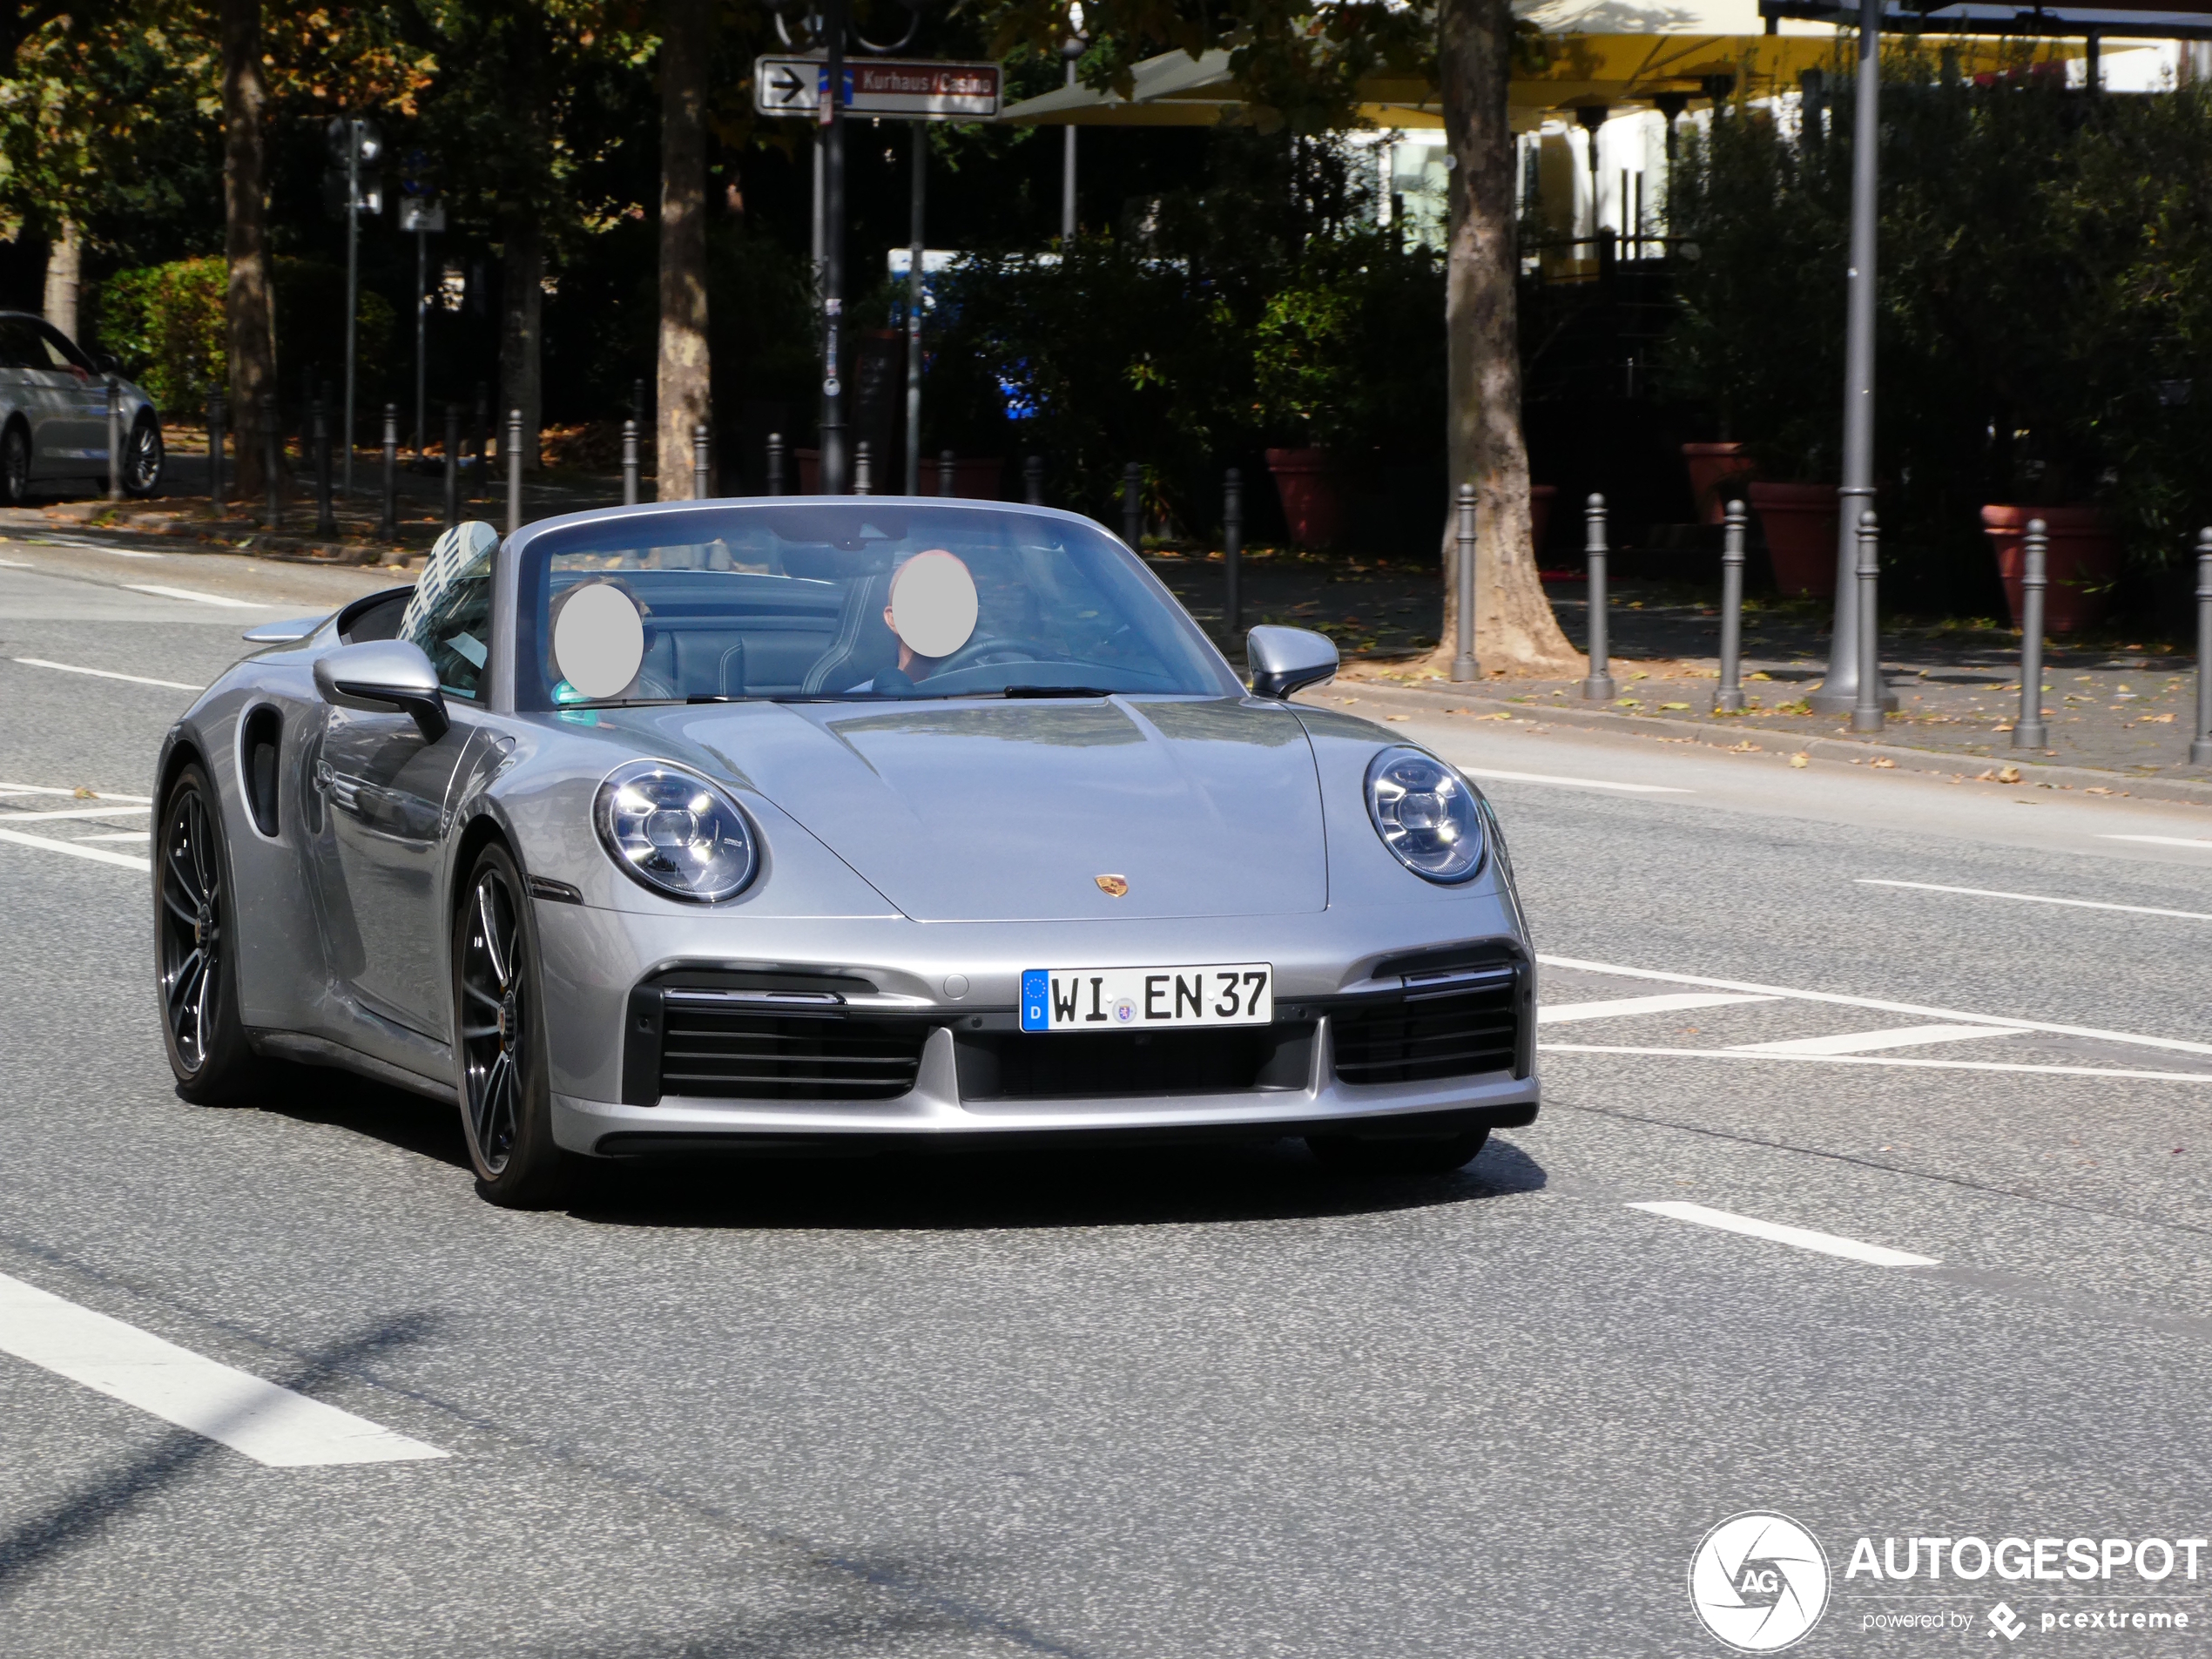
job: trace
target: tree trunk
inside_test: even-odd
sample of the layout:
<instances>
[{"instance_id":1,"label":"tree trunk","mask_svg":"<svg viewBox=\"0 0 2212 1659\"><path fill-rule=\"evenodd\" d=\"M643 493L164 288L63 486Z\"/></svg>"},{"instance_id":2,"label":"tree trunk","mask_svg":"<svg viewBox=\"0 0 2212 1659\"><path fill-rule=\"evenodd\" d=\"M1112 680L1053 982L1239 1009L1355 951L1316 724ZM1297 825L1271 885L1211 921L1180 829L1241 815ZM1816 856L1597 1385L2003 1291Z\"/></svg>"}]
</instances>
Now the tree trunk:
<instances>
[{"instance_id":1,"label":"tree trunk","mask_svg":"<svg viewBox=\"0 0 2212 1659\"><path fill-rule=\"evenodd\" d=\"M709 20L708 0L666 0L660 64L662 102L662 184L660 210L659 326L656 408L657 492L661 500L691 499L694 493L692 463L694 427L710 419L705 126Z\"/></svg>"},{"instance_id":2,"label":"tree trunk","mask_svg":"<svg viewBox=\"0 0 2212 1659\"><path fill-rule=\"evenodd\" d=\"M1447 256L1448 462L1453 494L1464 481L1478 487L1475 610L1477 663L1485 673L1562 675L1577 671L1581 660L1559 628L1537 575L1532 536L1527 461L1521 421L1521 391L1517 334L1514 144L1507 113L1513 19L1508 0L1443 0L1440 10L1440 72L1447 138L1450 214ZM1435 663L1448 667L1456 640L1455 515L1448 515L1444 536L1445 626Z\"/></svg>"},{"instance_id":3,"label":"tree trunk","mask_svg":"<svg viewBox=\"0 0 2212 1659\"><path fill-rule=\"evenodd\" d=\"M43 310L46 321L74 341L78 339L82 253L81 228L74 219L65 218L59 222L51 242L45 274Z\"/></svg>"},{"instance_id":4,"label":"tree trunk","mask_svg":"<svg viewBox=\"0 0 2212 1659\"><path fill-rule=\"evenodd\" d=\"M539 437L542 428L542 319L545 262L542 222L534 210L523 206L507 214L502 248L502 320L501 357L501 397L495 424L503 474L510 412L521 409L523 469L534 472L541 467Z\"/></svg>"},{"instance_id":5,"label":"tree trunk","mask_svg":"<svg viewBox=\"0 0 2212 1659\"><path fill-rule=\"evenodd\" d=\"M260 399L277 390L273 309L266 233L266 167L263 121L268 92L263 78L260 0L220 0L225 145L225 192L227 274L226 326L230 423L237 442L235 477L239 499L251 502L266 492ZM276 457L280 489L287 481L280 444Z\"/></svg>"}]
</instances>

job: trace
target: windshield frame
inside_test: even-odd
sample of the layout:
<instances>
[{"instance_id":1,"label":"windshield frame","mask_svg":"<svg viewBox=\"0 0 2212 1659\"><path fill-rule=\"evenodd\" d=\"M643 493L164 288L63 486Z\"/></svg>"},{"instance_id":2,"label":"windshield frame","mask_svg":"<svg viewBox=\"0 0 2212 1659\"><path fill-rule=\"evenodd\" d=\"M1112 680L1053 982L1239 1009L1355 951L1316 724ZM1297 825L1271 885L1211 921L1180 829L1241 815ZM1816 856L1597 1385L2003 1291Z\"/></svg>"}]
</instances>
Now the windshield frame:
<instances>
[{"instance_id":1,"label":"windshield frame","mask_svg":"<svg viewBox=\"0 0 2212 1659\"><path fill-rule=\"evenodd\" d=\"M540 521L509 536L495 577L495 647L507 712L543 713L563 708L648 707L684 704L689 698L614 698L556 705L537 685L531 665L542 660L548 584L553 556L604 541L610 526L635 518L641 543L657 534L671 544L697 544L718 539L712 525L740 515L789 512L815 506L849 511L867 499L850 496L725 497L704 502L651 503L566 515ZM1021 503L925 496L878 498L883 506L954 509L1055 521L1098 540L1159 605L1167 625L1192 652L1197 668L1216 683L1204 690L1116 691L1107 695L1138 697L1244 696L1247 690L1224 655L1161 579L1112 532L1083 515ZM866 705L966 700L988 695L967 687L932 695L925 679L909 692L816 695L788 698L769 695L730 699L742 702L835 701Z\"/></svg>"}]
</instances>

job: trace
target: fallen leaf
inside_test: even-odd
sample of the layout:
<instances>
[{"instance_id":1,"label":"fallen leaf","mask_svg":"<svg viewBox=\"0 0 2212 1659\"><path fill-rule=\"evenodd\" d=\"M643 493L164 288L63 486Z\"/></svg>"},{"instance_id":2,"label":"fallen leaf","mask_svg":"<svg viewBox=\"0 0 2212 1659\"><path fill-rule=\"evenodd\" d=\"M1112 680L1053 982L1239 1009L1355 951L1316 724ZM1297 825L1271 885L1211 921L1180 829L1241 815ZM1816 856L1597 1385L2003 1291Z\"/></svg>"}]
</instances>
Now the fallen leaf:
<instances>
[{"instance_id":1,"label":"fallen leaf","mask_svg":"<svg viewBox=\"0 0 2212 1659\"><path fill-rule=\"evenodd\" d=\"M1789 764L1792 768L1804 769L1809 765L1809 754L1801 752L1789 756Z\"/></svg>"},{"instance_id":2,"label":"fallen leaf","mask_svg":"<svg viewBox=\"0 0 2212 1659\"><path fill-rule=\"evenodd\" d=\"M1509 721L1514 717L1502 712L1488 712L1474 716L1477 719L1498 721Z\"/></svg>"},{"instance_id":3,"label":"fallen leaf","mask_svg":"<svg viewBox=\"0 0 2212 1659\"><path fill-rule=\"evenodd\" d=\"M1753 672L1743 678L1750 680L1757 681L1770 681L1772 677L1764 671Z\"/></svg>"},{"instance_id":4,"label":"fallen leaf","mask_svg":"<svg viewBox=\"0 0 2212 1659\"><path fill-rule=\"evenodd\" d=\"M1747 739L1728 748L1725 752L1735 753L1760 752L1760 745Z\"/></svg>"},{"instance_id":5,"label":"fallen leaf","mask_svg":"<svg viewBox=\"0 0 2212 1659\"><path fill-rule=\"evenodd\" d=\"M1879 769L1894 769L1897 764L1887 757L1875 757L1870 762L1871 766Z\"/></svg>"},{"instance_id":6,"label":"fallen leaf","mask_svg":"<svg viewBox=\"0 0 2212 1659\"><path fill-rule=\"evenodd\" d=\"M1691 705L1685 702L1667 702L1657 705L1662 710L1688 710Z\"/></svg>"},{"instance_id":7,"label":"fallen leaf","mask_svg":"<svg viewBox=\"0 0 2212 1659\"><path fill-rule=\"evenodd\" d=\"M2021 774L2016 766L2007 765L1995 772L1995 780L2006 784L2016 784L2021 780Z\"/></svg>"},{"instance_id":8,"label":"fallen leaf","mask_svg":"<svg viewBox=\"0 0 2212 1659\"><path fill-rule=\"evenodd\" d=\"M79 786L73 790L73 798L79 799L96 799L96 792L88 786Z\"/></svg>"},{"instance_id":9,"label":"fallen leaf","mask_svg":"<svg viewBox=\"0 0 2212 1659\"><path fill-rule=\"evenodd\" d=\"M2176 717L2171 711L2167 712L2142 717L2139 724L2172 724Z\"/></svg>"},{"instance_id":10,"label":"fallen leaf","mask_svg":"<svg viewBox=\"0 0 2212 1659\"><path fill-rule=\"evenodd\" d=\"M1409 720L1411 717L1404 714L1393 714L1385 716L1386 720L1392 723L1403 722Z\"/></svg>"}]
</instances>

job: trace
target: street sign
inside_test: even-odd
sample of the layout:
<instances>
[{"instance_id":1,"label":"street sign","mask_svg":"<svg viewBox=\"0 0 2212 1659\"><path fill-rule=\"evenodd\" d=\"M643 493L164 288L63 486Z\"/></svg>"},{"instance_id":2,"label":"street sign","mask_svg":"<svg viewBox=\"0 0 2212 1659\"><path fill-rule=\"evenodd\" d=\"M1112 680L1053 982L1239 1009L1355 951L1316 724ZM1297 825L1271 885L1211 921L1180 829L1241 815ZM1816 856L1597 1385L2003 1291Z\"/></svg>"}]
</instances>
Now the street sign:
<instances>
[{"instance_id":1,"label":"street sign","mask_svg":"<svg viewBox=\"0 0 2212 1659\"><path fill-rule=\"evenodd\" d=\"M1000 64L872 57L846 60L843 108L853 116L932 120L972 120L995 118L1002 102L1002 74ZM826 89L826 67L819 57L764 56L755 60L754 106L760 115L813 117L819 111Z\"/></svg>"}]
</instances>

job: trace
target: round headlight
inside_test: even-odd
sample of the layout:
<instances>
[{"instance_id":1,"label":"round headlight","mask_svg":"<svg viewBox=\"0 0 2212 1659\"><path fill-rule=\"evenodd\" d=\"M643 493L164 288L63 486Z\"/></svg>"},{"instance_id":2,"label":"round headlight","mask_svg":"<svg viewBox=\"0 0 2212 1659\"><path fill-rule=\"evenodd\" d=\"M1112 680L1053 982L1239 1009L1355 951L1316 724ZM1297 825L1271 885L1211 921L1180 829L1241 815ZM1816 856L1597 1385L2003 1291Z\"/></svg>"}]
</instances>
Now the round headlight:
<instances>
[{"instance_id":1,"label":"round headlight","mask_svg":"<svg viewBox=\"0 0 2212 1659\"><path fill-rule=\"evenodd\" d=\"M1474 789L1450 767L1424 752L1397 747L1379 753L1368 767L1365 791L1372 822L1386 846L1408 869L1440 883L1462 880L1477 873L1483 860L1485 846L1480 803Z\"/></svg>"},{"instance_id":2,"label":"round headlight","mask_svg":"<svg viewBox=\"0 0 2212 1659\"><path fill-rule=\"evenodd\" d=\"M757 870L757 837L741 810L724 791L699 776L662 762L637 761L617 768L600 786L595 803L595 824L601 841L616 862L641 884L674 898L712 903L735 896L749 884Z\"/></svg>"}]
</instances>

